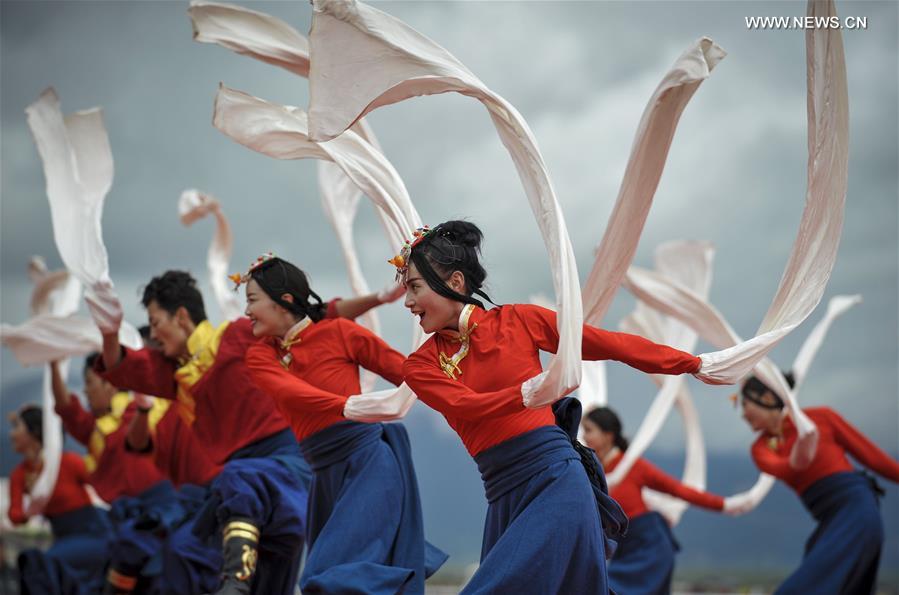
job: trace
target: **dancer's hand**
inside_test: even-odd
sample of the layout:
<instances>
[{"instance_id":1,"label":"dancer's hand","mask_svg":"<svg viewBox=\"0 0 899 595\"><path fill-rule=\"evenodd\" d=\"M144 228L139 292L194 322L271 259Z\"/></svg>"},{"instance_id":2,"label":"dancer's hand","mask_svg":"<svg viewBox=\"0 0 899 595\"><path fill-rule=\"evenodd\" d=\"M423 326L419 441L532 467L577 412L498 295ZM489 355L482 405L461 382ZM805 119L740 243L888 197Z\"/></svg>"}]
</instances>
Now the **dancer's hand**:
<instances>
[{"instance_id":1,"label":"dancer's hand","mask_svg":"<svg viewBox=\"0 0 899 595\"><path fill-rule=\"evenodd\" d=\"M717 386L722 385L729 385L734 383L731 381L721 378L714 374L711 370L714 366L712 361L708 359L709 354L701 354L698 356L700 359L700 366L698 370L691 374L697 379L706 384Z\"/></svg>"},{"instance_id":2,"label":"dancer's hand","mask_svg":"<svg viewBox=\"0 0 899 595\"><path fill-rule=\"evenodd\" d=\"M101 281L86 289L85 298L92 318L103 335L117 335L123 318L121 305L110 281Z\"/></svg>"},{"instance_id":3,"label":"dancer's hand","mask_svg":"<svg viewBox=\"0 0 899 595\"><path fill-rule=\"evenodd\" d=\"M382 304L390 303L394 302L403 296L406 291L404 284L392 282L376 293L378 301Z\"/></svg>"},{"instance_id":4,"label":"dancer's hand","mask_svg":"<svg viewBox=\"0 0 899 595\"><path fill-rule=\"evenodd\" d=\"M144 411L148 410L152 408L154 404L154 398L139 392L133 392L133 400L137 408Z\"/></svg>"},{"instance_id":5,"label":"dancer's hand","mask_svg":"<svg viewBox=\"0 0 899 595\"><path fill-rule=\"evenodd\" d=\"M40 497L30 497L25 511L25 515L30 518L42 514L50 498L46 496L42 496Z\"/></svg>"},{"instance_id":6,"label":"dancer's hand","mask_svg":"<svg viewBox=\"0 0 899 595\"><path fill-rule=\"evenodd\" d=\"M754 506L753 500L751 494L747 492L742 493L727 497L724 500L723 512L731 516L739 516L747 513L753 510Z\"/></svg>"}]
</instances>

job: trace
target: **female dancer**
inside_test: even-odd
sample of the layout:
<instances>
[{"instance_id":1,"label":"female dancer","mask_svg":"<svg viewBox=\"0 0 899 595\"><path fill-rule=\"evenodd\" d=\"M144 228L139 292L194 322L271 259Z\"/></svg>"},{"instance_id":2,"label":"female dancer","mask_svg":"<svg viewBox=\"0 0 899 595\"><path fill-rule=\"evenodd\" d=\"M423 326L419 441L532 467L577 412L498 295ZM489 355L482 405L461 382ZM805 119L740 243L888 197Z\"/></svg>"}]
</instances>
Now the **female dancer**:
<instances>
[{"instance_id":1,"label":"female dancer","mask_svg":"<svg viewBox=\"0 0 899 595\"><path fill-rule=\"evenodd\" d=\"M818 428L819 439L815 458L807 468L800 470L791 467L790 454L797 437L796 426L785 414L784 401L753 375L741 387L743 417L753 430L761 433L751 448L752 457L760 470L780 479L795 490L819 525L807 542L802 563L777 590L777 594L822 593L874 593L884 533L877 497L882 491L872 477L855 470L846 457L847 453L867 468L892 482L899 482L899 464L833 410L825 407L803 409ZM786 374L788 385L793 386L792 374Z\"/></svg>"},{"instance_id":2,"label":"female dancer","mask_svg":"<svg viewBox=\"0 0 899 595\"><path fill-rule=\"evenodd\" d=\"M451 220L432 229L417 230L415 241L393 260L407 287L405 306L419 318L423 331L435 334L404 363L404 379L423 402L443 414L476 461L485 484L488 507L480 567L466 587L465 593L607 593L604 538L597 506L610 533L626 521L620 509L606 493L604 477L592 454L579 453L571 441L580 419L579 404L564 399L551 408L525 409L522 391L531 390L541 372L539 351L556 352L559 339L554 312L532 305L504 305L486 311L473 294L489 299L481 289L487 274L478 259L482 233L473 223ZM697 357L638 337L584 326L583 355L585 359L614 359L649 373L681 374L698 372L700 361ZM557 426L554 412L568 421L567 433Z\"/></svg>"},{"instance_id":3,"label":"female dancer","mask_svg":"<svg viewBox=\"0 0 899 595\"><path fill-rule=\"evenodd\" d=\"M54 540L53 545L45 552L35 549L26 550L19 554L20 589L23 595L32 593L51 594L88 593L99 591L103 583L103 572L110 554L111 527L104 511L94 507L86 488L88 473L83 459L74 453L63 452L57 480L52 494L41 512L50 522ZM29 493L43 466L42 454L43 436L42 409L34 405L27 405L9 416L12 427L10 435L14 450L23 456L23 461L11 472L9 519L14 524L24 524L34 513L33 508L24 506L24 496Z\"/></svg>"},{"instance_id":4,"label":"female dancer","mask_svg":"<svg viewBox=\"0 0 899 595\"><path fill-rule=\"evenodd\" d=\"M672 534L669 525L662 515L647 508L641 492L644 487L674 496L695 505L711 510L722 511L725 498L689 487L665 473L641 457L617 486L612 488L611 495L622 507L629 520L627 535L619 542L609 566L609 584L615 592L625 594L670 594L675 555L679 547ZM622 425L616 413L607 407L599 407L588 412L583 419L584 441L598 456L606 473L611 473L621 461L629 441L622 435Z\"/></svg>"},{"instance_id":5,"label":"female dancer","mask_svg":"<svg viewBox=\"0 0 899 595\"><path fill-rule=\"evenodd\" d=\"M360 392L359 365L399 386L404 357L364 327L344 318L325 318L325 307L299 268L270 254L258 259L241 281L246 282L247 310L255 335L264 339L248 349L245 361L255 383L273 398L288 419L313 472L306 529L309 554L300 582L303 593L424 593L424 579L439 568L447 556L425 543L418 487L405 428L400 424L365 424L346 420L342 414L348 397Z\"/></svg>"}]
</instances>

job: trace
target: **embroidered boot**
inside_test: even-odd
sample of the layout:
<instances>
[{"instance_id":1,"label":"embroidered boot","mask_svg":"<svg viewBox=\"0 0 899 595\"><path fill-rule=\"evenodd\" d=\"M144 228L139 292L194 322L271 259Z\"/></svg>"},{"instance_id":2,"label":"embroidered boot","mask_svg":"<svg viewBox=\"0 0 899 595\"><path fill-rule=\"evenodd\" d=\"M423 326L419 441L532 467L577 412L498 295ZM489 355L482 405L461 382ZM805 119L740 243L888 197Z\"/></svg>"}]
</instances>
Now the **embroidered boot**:
<instances>
[{"instance_id":1,"label":"embroidered boot","mask_svg":"<svg viewBox=\"0 0 899 595\"><path fill-rule=\"evenodd\" d=\"M247 519L233 518L225 525L223 533L223 552L224 562L222 570L222 583L216 595L249 595L256 566L258 553L259 529Z\"/></svg>"},{"instance_id":2,"label":"embroidered boot","mask_svg":"<svg viewBox=\"0 0 899 595\"><path fill-rule=\"evenodd\" d=\"M110 567L108 571L102 593L104 595L127 595L132 593L136 586L138 579L137 577L138 569L127 568L123 567Z\"/></svg>"}]
</instances>

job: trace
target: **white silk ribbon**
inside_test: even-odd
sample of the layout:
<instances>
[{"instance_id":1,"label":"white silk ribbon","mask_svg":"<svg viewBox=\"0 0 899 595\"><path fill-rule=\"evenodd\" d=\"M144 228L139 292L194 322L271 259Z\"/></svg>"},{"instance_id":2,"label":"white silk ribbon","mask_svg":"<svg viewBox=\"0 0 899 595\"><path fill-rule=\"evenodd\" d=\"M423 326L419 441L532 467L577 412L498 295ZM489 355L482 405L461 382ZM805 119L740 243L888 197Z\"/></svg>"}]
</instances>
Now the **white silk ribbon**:
<instances>
[{"instance_id":1,"label":"white silk ribbon","mask_svg":"<svg viewBox=\"0 0 899 595\"><path fill-rule=\"evenodd\" d=\"M216 98L213 122L215 127L237 142L260 153L279 159L293 159L312 158L332 162L338 166L346 177L387 215L392 227L398 230L412 230L421 226L421 220L399 175L387 159L369 143L353 131L348 131L333 141L319 143L309 140L305 113L297 108L270 103L241 92L222 86ZM387 419L397 419L408 412L408 389L402 386L394 390L351 396L344 414L349 418L358 421L383 421ZM401 235L397 234L390 239L397 242L393 247L399 253Z\"/></svg>"},{"instance_id":2,"label":"white silk ribbon","mask_svg":"<svg viewBox=\"0 0 899 595\"><path fill-rule=\"evenodd\" d=\"M58 96L50 87L40 95L39 99L26 108L27 119L42 161L56 245L66 267L85 287L92 315L99 326L109 333L117 330L122 317L122 310L110 280L107 253L102 238L101 220L104 200L111 186L113 177L113 161L101 110L96 108L63 116Z\"/></svg>"},{"instance_id":3,"label":"white silk ribbon","mask_svg":"<svg viewBox=\"0 0 899 595\"><path fill-rule=\"evenodd\" d=\"M532 405L551 403L578 386L580 378L582 307L575 260L564 219L536 141L527 123L512 105L492 91L448 52L401 21L361 2L316 0L313 4L313 22L310 37L311 53L309 127L310 138L318 141L339 140L354 123L374 109L420 95L456 92L475 98L485 106L517 169L552 263L553 280L558 306L559 356L553 359L546 379L537 390Z\"/></svg>"},{"instance_id":4,"label":"white silk ribbon","mask_svg":"<svg viewBox=\"0 0 899 595\"><path fill-rule=\"evenodd\" d=\"M211 214L215 219L216 227L207 252L207 271L215 299L225 319L234 320L242 316L243 310L236 293L229 286L228 279L230 260L232 252L233 238L229 223L216 199L210 195L194 189L189 189L182 192L178 203L179 215L182 224L189 226L198 220Z\"/></svg>"}]
</instances>

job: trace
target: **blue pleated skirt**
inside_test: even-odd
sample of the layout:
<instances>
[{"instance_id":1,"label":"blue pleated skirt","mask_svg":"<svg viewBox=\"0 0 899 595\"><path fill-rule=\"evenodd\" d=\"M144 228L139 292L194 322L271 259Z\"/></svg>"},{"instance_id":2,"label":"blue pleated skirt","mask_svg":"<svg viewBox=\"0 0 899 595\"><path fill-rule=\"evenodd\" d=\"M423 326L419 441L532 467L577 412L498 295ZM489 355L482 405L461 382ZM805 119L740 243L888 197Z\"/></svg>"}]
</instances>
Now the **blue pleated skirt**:
<instances>
[{"instance_id":1,"label":"blue pleated skirt","mask_svg":"<svg viewBox=\"0 0 899 595\"><path fill-rule=\"evenodd\" d=\"M256 572L253 579L252 592L261 595L294 595L303 549L310 470L300 452L298 443L290 430L286 429L234 453L210 485L208 497L195 518L191 520L190 532L221 550L221 527L233 517L244 517L261 529Z\"/></svg>"},{"instance_id":2,"label":"blue pleated skirt","mask_svg":"<svg viewBox=\"0 0 899 595\"><path fill-rule=\"evenodd\" d=\"M313 472L307 516L307 538L309 552L300 583L303 593L424 594L424 581L443 564L448 556L425 541L420 499L408 436L403 424L364 424L353 422L342 422L320 431L301 442L302 451Z\"/></svg>"},{"instance_id":3,"label":"blue pleated skirt","mask_svg":"<svg viewBox=\"0 0 899 595\"><path fill-rule=\"evenodd\" d=\"M597 498L579 454L573 446L570 435L557 426L536 429L481 452L475 458L483 479L488 503L480 566L462 592L466 594L484 593L555 594L608 593L608 583L605 559L606 547Z\"/></svg>"},{"instance_id":4,"label":"blue pleated skirt","mask_svg":"<svg viewBox=\"0 0 899 595\"><path fill-rule=\"evenodd\" d=\"M22 551L18 558L20 577L20 590L23 595L85 595L97 592L102 588L105 569L110 557L112 541L112 528L105 511L90 505L49 519L55 542L46 552L36 549Z\"/></svg>"},{"instance_id":5,"label":"blue pleated skirt","mask_svg":"<svg viewBox=\"0 0 899 595\"><path fill-rule=\"evenodd\" d=\"M806 544L805 552L801 565L775 592L781 595L824 593L860 595L874 593L881 551L884 539L884 530L873 479L862 473L842 472L821 479L805 490L801 496L803 503L819 524Z\"/></svg>"},{"instance_id":6,"label":"blue pleated skirt","mask_svg":"<svg viewBox=\"0 0 899 595\"><path fill-rule=\"evenodd\" d=\"M673 536L666 520L658 512L649 512L630 519L627 535L618 542L618 546L609 566L609 582L612 590L623 595L664 595L670 593L676 553L679 547Z\"/></svg>"}]
</instances>

